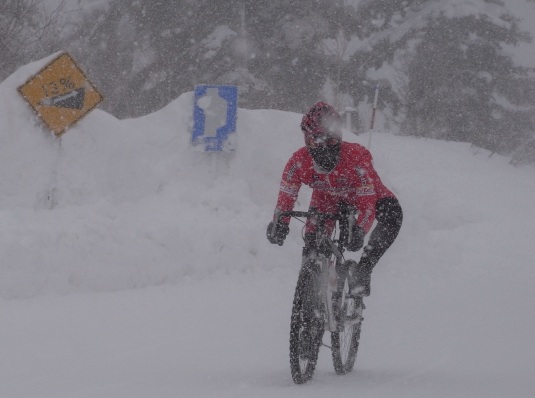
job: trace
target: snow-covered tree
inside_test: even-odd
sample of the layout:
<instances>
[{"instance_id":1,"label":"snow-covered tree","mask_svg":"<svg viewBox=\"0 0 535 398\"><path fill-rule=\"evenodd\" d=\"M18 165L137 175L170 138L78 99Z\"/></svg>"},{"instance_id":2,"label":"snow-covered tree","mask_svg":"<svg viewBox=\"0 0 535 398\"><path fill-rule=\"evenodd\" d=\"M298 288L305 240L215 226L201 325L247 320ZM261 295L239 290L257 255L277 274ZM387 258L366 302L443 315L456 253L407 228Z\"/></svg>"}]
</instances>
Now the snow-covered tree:
<instances>
[{"instance_id":1,"label":"snow-covered tree","mask_svg":"<svg viewBox=\"0 0 535 398\"><path fill-rule=\"evenodd\" d=\"M132 117L156 111L197 84L237 84L240 88L240 107L273 108L300 112L324 97L327 85L331 90L331 100L340 107L342 95L356 106L373 101L375 83L382 83L379 107L390 122L400 127L403 133L455 140L464 140L497 151L509 151L523 141L533 129L534 75L528 69L516 65L509 48L530 39L509 12L506 4L497 0L476 0L469 2L458 0L233 0L158 0L147 2L136 0L109 0L86 14L81 24L74 29L76 34L65 39L65 47L75 54L107 99L103 107L117 117Z\"/></svg>"},{"instance_id":2,"label":"snow-covered tree","mask_svg":"<svg viewBox=\"0 0 535 398\"><path fill-rule=\"evenodd\" d=\"M18 67L38 57L47 55L56 49L57 38L55 34L58 28L58 17L63 7L62 2L53 9L47 10L44 6L44 0L1 0L0 5L0 81L4 79Z\"/></svg>"},{"instance_id":3,"label":"snow-covered tree","mask_svg":"<svg viewBox=\"0 0 535 398\"><path fill-rule=\"evenodd\" d=\"M406 132L433 136L437 138L467 141L494 151L509 151L519 143L514 141L529 130L528 104L522 92L529 86L526 69L515 65L511 57L503 49L503 45L513 45L528 38L518 29L515 20L506 14L493 15L482 13L449 17L446 12L431 17L415 50L415 55L409 67L409 91L407 99L407 115Z\"/></svg>"},{"instance_id":4,"label":"snow-covered tree","mask_svg":"<svg viewBox=\"0 0 535 398\"><path fill-rule=\"evenodd\" d=\"M344 79L356 101L371 101L370 82L386 73L390 76L392 90L383 91L381 107L389 108L402 122L402 133L446 139L468 141L494 151L506 152L516 147L533 128L533 103L534 81L527 68L516 65L509 49L521 42L530 41L529 34L520 30L517 20L511 15L503 2L495 0L477 0L469 3L458 0L430 0L426 1L362 1L359 14L367 18L367 23L363 22L362 35L367 38L352 59Z\"/></svg>"}]
</instances>

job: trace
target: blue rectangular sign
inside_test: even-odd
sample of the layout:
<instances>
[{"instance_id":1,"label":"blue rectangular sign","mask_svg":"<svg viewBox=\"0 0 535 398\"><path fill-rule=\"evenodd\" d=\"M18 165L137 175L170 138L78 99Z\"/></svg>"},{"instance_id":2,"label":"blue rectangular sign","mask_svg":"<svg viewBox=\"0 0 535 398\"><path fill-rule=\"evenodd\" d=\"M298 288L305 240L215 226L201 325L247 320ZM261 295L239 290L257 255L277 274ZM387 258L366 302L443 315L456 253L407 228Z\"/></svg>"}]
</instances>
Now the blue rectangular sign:
<instances>
[{"instance_id":1,"label":"blue rectangular sign","mask_svg":"<svg viewBox=\"0 0 535 398\"><path fill-rule=\"evenodd\" d=\"M215 85L200 85L195 87L194 96L194 107L192 139L193 146L202 145L205 151L213 152L218 151L226 151L234 149L234 134L236 130L238 92L237 86Z\"/></svg>"}]
</instances>

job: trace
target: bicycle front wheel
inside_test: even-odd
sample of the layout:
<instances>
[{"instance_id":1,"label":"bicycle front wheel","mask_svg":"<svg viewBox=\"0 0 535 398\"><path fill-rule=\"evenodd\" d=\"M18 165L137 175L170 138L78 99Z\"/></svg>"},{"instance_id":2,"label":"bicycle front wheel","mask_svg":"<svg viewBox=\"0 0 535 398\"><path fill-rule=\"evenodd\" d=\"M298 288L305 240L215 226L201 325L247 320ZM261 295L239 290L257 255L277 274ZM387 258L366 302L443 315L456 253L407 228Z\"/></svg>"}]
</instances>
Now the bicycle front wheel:
<instances>
[{"instance_id":1,"label":"bicycle front wheel","mask_svg":"<svg viewBox=\"0 0 535 398\"><path fill-rule=\"evenodd\" d=\"M338 272L338 288L336 293L337 297L335 301L337 307L337 331L331 333L331 340L333 364L337 374L345 374L352 371L357 355L363 317L362 312L364 308L362 297L353 297L349 295L349 284L347 279L348 275L349 263L353 260L350 260L341 266Z\"/></svg>"},{"instance_id":2,"label":"bicycle front wheel","mask_svg":"<svg viewBox=\"0 0 535 398\"><path fill-rule=\"evenodd\" d=\"M324 329L324 324L323 319L320 314L317 291L317 279L315 271L316 264L311 260L303 266L300 271L295 292L292 310L290 330L290 364L293 381L297 384L301 384L306 382L311 379L314 373L319 351L322 341Z\"/></svg>"}]
</instances>

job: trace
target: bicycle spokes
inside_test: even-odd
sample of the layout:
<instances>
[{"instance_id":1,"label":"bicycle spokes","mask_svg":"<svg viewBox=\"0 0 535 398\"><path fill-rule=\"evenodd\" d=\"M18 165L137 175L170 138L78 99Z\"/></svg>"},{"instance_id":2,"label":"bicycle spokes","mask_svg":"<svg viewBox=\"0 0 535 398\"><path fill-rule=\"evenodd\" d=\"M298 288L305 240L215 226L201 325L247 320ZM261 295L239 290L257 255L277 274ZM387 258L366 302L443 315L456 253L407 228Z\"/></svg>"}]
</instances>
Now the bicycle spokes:
<instances>
[{"instance_id":1,"label":"bicycle spokes","mask_svg":"<svg viewBox=\"0 0 535 398\"><path fill-rule=\"evenodd\" d=\"M337 373L342 374L349 373L352 369L356 358L360 336L361 324L363 319L362 314L364 307L361 297L352 296L348 294L348 285L346 280L342 292L341 292L338 327L337 331L332 333L331 337L333 364Z\"/></svg>"}]
</instances>

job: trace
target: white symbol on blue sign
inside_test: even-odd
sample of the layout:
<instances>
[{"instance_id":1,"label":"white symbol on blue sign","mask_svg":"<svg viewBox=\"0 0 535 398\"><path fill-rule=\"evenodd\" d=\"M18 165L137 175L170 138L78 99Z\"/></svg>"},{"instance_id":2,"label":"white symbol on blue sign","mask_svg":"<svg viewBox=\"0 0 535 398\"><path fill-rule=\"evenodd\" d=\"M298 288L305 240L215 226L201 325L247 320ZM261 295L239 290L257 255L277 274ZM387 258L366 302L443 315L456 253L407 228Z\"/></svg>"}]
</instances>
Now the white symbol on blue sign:
<instances>
[{"instance_id":1,"label":"white symbol on blue sign","mask_svg":"<svg viewBox=\"0 0 535 398\"><path fill-rule=\"evenodd\" d=\"M232 135L236 129L237 107L237 86L210 86L204 85L195 87L194 98L194 122L192 136L192 141L193 145L204 145L204 151L213 151L234 150L234 142Z\"/></svg>"}]
</instances>

